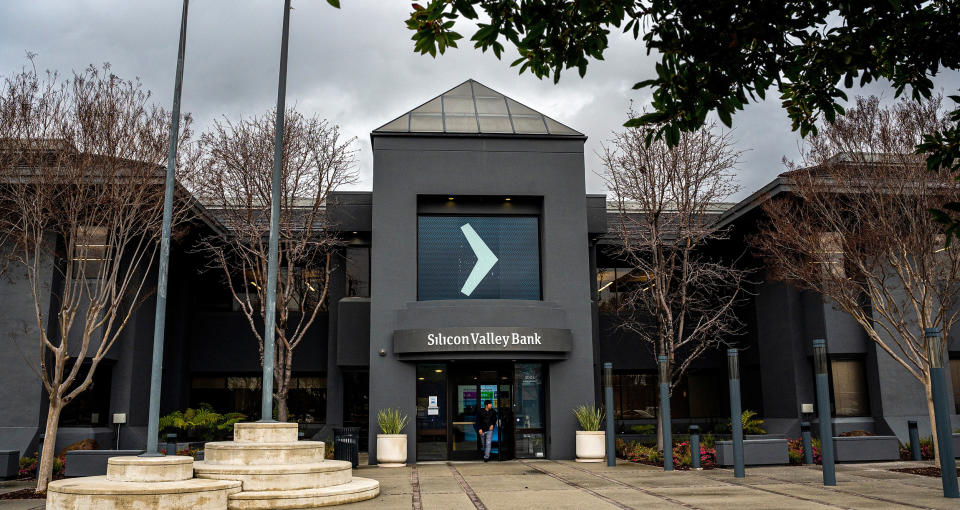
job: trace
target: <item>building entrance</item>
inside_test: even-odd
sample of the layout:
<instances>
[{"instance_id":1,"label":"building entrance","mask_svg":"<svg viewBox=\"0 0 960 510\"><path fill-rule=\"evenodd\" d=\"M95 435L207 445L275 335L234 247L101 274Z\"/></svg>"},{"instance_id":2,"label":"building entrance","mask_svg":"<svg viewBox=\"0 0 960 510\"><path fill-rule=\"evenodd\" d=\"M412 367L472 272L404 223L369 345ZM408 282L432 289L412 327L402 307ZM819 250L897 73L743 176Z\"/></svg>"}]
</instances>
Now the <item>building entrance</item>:
<instances>
[{"instance_id":1,"label":"building entrance","mask_svg":"<svg viewBox=\"0 0 960 510\"><path fill-rule=\"evenodd\" d=\"M478 412L489 400L497 412L498 421L493 434L491 459L505 460L517 457L544 457L545 428L544 423L545 393L542 363L485 361L480 362L453 362L438 364L419 364L417 372L417 460L476 460L482 458L481 439L475 424Z\"/></svg>"}]
</instances>

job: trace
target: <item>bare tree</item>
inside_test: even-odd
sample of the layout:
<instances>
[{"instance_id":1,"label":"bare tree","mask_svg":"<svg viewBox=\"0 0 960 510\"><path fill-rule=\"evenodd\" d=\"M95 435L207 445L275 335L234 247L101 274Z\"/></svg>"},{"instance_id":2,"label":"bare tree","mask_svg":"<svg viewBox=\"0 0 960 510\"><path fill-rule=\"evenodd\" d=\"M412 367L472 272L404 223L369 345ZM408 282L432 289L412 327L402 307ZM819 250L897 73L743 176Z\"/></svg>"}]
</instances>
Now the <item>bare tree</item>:
<instances>
[{"instance_id":1,"label":"bare tree","mask_svg":"<svg viewBox=\"0 0 960 510\"><path fill-rule=\"evenodd\" d=\"M325 207L332 191L356 181L354 139L344 140L338 127L316 117L307 117L291 109L286 115L284 135L279 242L280 270L276 294L276 340L274 396L279 421L287 421L289 413L287 403L295 349L301 343L320 312L326 309L329 276L332 269L332 250L338 243L336 233L326 224ZM275 115L269 112L263 115L234 122L227 120L215 122L211 131L202 135L200 142L202 156L201 173L196 182L201 199L225 224L228 232L204 240L199 247L208 257L210 267L222 271L226 284L246 318L260 349L261 367L263 362L263 334L258 322L264 320L268 265L268 243Z\"/></svg>"},{"instance_id":2,"label":"bare tree","mask_svg":"<svg viewBox=\"0 0 960 510\"><path fill-rule=\"evenodd\" d=\"M960 186L947 171L927 171L924 160L913 153L923 134L940 129L945 125L940 96L921 103L902 101L889 108L882 108L877 97L858 98L856 107L821 129L819 134L808 139L799 162L788 163L790 196L768 201L763 208L770 221L760 229L755 242L764 256L773 277L817 293L854 318L874 343L906 369L923 387L934 435L936 441L928 356L923 329L937 327L948 333L959 316L957 292L960 288L960 247L944 247L943 229L927 211L945 202L960 202Z\"/></svg>"},{"instance_id":3,"label":"bare tree","mask_svg":"<svg viewBox=\"0 0 960 510\"><path fill-rule=\"evenodd\" d=\"M48 399L44 444L37 476L37 492L45 491L50 480L61 410L91 385L98 366L119 339L130 317L151 291L148 284L159 239L162 216L164 163L167 153L169 114L148 103L150 94L142 89L140 83L121 80L105 64L101 69L92 66L63 80L54 73L39 75L33 66L5 79L0 94L0 237L6 244L4 252L11 279L14 267L28 284L33 299L36 330L40 355L33 367L41 381ZM182 221L185 211L180 200L173 220Z\"/></svg>"},{"instance_id":4,"label":"bare tree","mask_svg":"<svg viewBox=\"0 0 960 510\"><path fill-rule=\"evenodd\" d=\"M603 175L616 200L618 211L616 230L620 243L618 255L632 270L633 285L623 297L618 309L622 327L629 329L650 345L656 356L665 355L669 361L671 390L682 378L692 363L705 352L740 333L743 326L735 311L745 294L744 286L748 271L738 266L735 259L724 259L708 256L703 251L706 244L726 239L727 232L714 227L721 203L737 190L731 173L741 153L733 148L729 133L717 134L715 124L693 133L683 133L675 147L670 147L662 140L651 140L645 129L630 129L616 133L601 155L605 169Z\"/></svg>"}]
</instances>

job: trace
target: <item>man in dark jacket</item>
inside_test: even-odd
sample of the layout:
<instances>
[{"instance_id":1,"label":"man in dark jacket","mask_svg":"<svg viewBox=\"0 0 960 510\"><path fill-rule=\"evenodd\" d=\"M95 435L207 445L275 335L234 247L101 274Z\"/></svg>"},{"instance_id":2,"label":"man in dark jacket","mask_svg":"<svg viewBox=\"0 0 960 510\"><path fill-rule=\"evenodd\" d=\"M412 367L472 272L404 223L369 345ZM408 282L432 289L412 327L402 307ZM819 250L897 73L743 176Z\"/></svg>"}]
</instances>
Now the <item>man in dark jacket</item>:
<instances>
[{"instance_id":1,"label":"man in dark jacket","mask_svg":"<svg viewBox=\"0 0 960 510\"><path fill-rule=\"evenodd\" d=\"M484 409L480 410L477 417L475 425L478 432L483 442L484 462L488 462L490 455L492 443L492 438L494 427L497 421L497 413L493 410L491 401L487 400Z\"/></svg>"}]
</instances>

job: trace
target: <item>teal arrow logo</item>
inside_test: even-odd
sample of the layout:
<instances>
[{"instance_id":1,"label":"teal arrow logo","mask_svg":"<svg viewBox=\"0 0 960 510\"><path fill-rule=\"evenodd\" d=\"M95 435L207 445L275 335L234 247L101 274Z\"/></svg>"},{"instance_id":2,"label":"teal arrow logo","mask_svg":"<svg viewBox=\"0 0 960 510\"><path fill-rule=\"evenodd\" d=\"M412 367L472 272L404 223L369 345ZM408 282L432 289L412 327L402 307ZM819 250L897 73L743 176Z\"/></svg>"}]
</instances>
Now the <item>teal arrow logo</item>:
<instances>
[{"instance_id":1,"label":"teal arrow logo","mask_svg":"<svg viewBox=\"0 0 960 510\"><path fill-rule=\"evenodd\" d=\"M469 222L460 227L464 235L477 258L477 262L465 282L461 290L464 295L470 296L475 289L498 261L498 259L475 231Z\"/></svg>"}]
</instances>

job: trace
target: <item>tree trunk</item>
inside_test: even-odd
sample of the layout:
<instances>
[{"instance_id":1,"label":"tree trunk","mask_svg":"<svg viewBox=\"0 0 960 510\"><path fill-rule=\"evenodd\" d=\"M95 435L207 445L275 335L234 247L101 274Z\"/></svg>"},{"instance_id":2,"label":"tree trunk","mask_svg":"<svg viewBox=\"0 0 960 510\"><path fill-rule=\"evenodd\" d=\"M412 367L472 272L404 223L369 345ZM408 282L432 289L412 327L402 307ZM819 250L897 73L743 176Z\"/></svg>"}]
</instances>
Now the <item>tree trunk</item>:
<instances>
[{"instance_id":1,"label":"tree trunk","mask_svg":"<svg viewBox=\"0 0 960 510\"><path fill-rule=\"evenodd\" d=\"M932 388L930 379L929 369L926 375L926 380L923 385L925 394L931 428L932 447L934 454L934 459L938 466L940 453L938 448L936 419L932 396Z\"/></svg>"},{"instance_id":2,"label":"tree trunk","mask_svg":"<svg viewBox=\"0 0 960 510\"><path fill-rule=\"evenodd\" d=\"M47 486L52 479L53 461L56 451L56 440L60 415L64 405L58 401L51 400L49 405L45 428L45 434L44 441L37 469L37 481L36 492L41 493L47 491Z\"/></svg>"},{"instance_id":3,"label":"tree trunk","mask_svg":"<svg viewBox=\"0 0 960 510\"><path fill-rule=\"evenodd\" d=\"M288 421L288 415L287 398L286 391L277 392L276 399L278 417L278 421L282 423Z\"/></svg>"}]
</instances>

